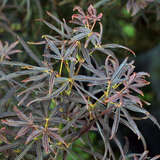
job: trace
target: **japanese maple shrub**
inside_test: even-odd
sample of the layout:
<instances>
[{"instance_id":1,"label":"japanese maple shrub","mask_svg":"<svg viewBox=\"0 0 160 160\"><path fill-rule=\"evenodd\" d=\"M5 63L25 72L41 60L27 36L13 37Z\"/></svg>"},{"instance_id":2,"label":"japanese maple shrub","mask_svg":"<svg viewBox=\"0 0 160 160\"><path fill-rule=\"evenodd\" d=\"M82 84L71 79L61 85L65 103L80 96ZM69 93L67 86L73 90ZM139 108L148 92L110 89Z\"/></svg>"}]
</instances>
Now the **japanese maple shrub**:
<instances>
[{"instance_id":1,"label":"japanese maple shrub","mask_svg":"<svg viewBox=\"0 0 160 160\"><path fill-rule=\"evenodd\" d=\"M45 46L42 52L43 62L29 50L31 58L35 61L35 65L15 61L11 60L12 54L20 52L20 50L12 50L17 46L17 41L11 45L0 43L0 54L1 58L0 65L1 69L0 74L0 83L8 86L8 88L13 90L13 95L15 99L13 103L9 103L1 114L1 121L3 126L0 130L0 139L2 143L0 150L3 157L17 157L14 159L19 160L24 158L41 160L46 159L67 159L68 155L73 159L82 159L80 155L74 153L75 146L86 152L91 156L90 159L101 160L113 160L117 159L117 153L112 149L113 141L119 150L118 156L122 159L132 158L142 160L149 159L146 142L135 122L137 120L149 118L160 128L156 119L147 111L143 108L143 104L150 104L141 99L139 95L143 96L143 92L139 89L150 83L144 77L149 77L149 73L140 72L136 73L134 70L135 66L133 61L128 61L128 56L120 63L112 49L117 48L121 48L128 51L130 56L136 54L126 47L116 44L104 44L102 41L103 36L102 13L98 14L91 4L86 13L78 6L73 9L78 13L72 15L71 25L68 25L65 20L61 21L47 11L47 13L62 29L57 28L53 25L42 19L39 20L46 24L49 28L57 33L56 36L46 35L42 36L43 40L40 42L29 42L33 44ZM144 149L143 154L127 152L127 144L123 148L123 144L116 134L121 123L135 133L142 142ZM103 143L102 147L104 152L100 152L93 147L89 135L92 131L96 133L101 137ZM28 47L22 39L18 37L19 41L28 52ZM132 116L133 112L144 114L142 117ZM100 62L97 58L97 54L104 59ZM160 156L156 156L152 160L160 158ZM76 140L80 140L79 144ZM13 112L8 112L13 109Z\"/></svg>"}]
</instances>

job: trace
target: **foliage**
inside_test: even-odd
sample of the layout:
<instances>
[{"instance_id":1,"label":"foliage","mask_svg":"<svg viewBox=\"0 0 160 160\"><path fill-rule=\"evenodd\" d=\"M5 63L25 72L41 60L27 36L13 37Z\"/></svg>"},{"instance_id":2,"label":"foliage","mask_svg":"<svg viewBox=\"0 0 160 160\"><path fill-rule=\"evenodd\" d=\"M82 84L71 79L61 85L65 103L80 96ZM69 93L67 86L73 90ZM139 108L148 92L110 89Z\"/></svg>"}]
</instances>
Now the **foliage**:
<instances>
[{"instance_id":1,"label":"foliage","mask_svg":"<svg viewBox=\"0 0 160 160\"><path fill-rule=\"evenodd\" d=\"M81 159L80 155L74 153L74 146L79 139L82 142L78 146L79 148L90 155L90 159L98 159L102 160L109 159L124 159L131 158L144 160L149 159L146 143L144 138L137 126L135 120L150 119L160 128L159 124L155 118L147 111L143 108L143 104L150 104L139 98L138 94L143 96L143 92L139 89L150 83L144 79L150 75L144 72L135 72L134 62L130 61L126 58L120 63L113 51L116 48L121 48L130 52L130 54L135 55L133 51L126 47L116 44L103 44L103 26L101 22L102 13L98 14L91 4L86 13L78 6L73 9L79 13L73 15L69 26L64 19L60 20L49 12L47 12L48 16L56 22L61 27L60 29L43 19L38 19L45 24L52 30L57 33L56 36L48 35L43 35L43 40L39 42L30 42L30 44L43 45L44 50L40 52L44 56L40 58L32 52L22 38L18 36L18 40L22 45L28 54L35 62L31 64L10 60L12 56L11 54L20 52L20 50L11 50L19 43L16 41L9 46L7 41L5 47L0 42L0 53L1 57L0 65L1 69L0 74L0 82L4 87L1 88L5 94L1 100L1 111L0 116L3 127L0 130L0 137L2 145L0 149L3 158L16 157L15 160L35 158L40 160L45 159L67 159L70 155L72 159ZM128 140L124 146L117 133L121 124L122 124L134 132L143 143L144 151L142 154L128 152ZM104 152L100 151L93 147L92 143L89 137L90 132L95 132L100 135L103 142ZM97 54L104 59L103 64L97 61ZM7 107L6 111L6 104L13 95L14 99ZM119 149L119 153L114 152L115 145ZM153 160L158 159L159 155L151 159ZM138 117L143 113L144 117ZM133 113L140 113L138 115Z\"/></svg>"},{"instance_id":2,"label":"foliage","mask_svg":"<svg viewBox=\"0 0 160 160\"><path fill-rule=\"evenodd\" d=\"M132 15L135 15L140 9L144 9L148 4L149 3L153 2L155 0L142 0L138 1L134 0L129 0L127 3L127 10L130 11L132 10Z\"/></svg>"}]
</instances>

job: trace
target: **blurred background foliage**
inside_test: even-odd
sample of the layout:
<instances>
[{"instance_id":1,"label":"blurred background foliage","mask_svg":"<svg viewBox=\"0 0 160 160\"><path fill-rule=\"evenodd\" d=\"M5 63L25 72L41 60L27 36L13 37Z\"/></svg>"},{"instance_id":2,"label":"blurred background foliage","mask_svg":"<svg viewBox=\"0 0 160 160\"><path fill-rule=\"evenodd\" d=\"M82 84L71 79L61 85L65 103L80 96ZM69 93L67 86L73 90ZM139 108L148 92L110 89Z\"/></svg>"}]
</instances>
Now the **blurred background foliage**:
<instances>
[{"instance_id":1,"label":"blurred background foliage","mask_svg":"<svg viewBox=\"0 0 160 160\"><path fill-rule=\"evenodd\" d=\"M96 7L98 11L103 13L103 18L102 22L104 27L104 37L103 41L106 43L115 43L127 46L128 47L136 52L136 57L135 59L137 67L137 71L141 70L150 73L151 77L150 76L151 85L145 89L144 99L150 102L151 106L147 108L158 120L160 123L160 0L155 0L149 3L145 0L133 0L134 2L127 11L127 5L132 0L0 0L0 40L4 42L5 41L12 42L17 40L17 35L21 36L26 41L37 42L42 40L42 35L46 34L55 35L55 33L42 23L39 19L44 19L52 23L52 20L47 16L46 11L50 12L61 19L65 18L68 23L73 12L72 10L75 5L81 6L85 10L91 3ZM138 122L139 126L147 141L151 156L153 156L160 153L159 143L160 145L160 134L154 124L147 120L142 122ZM130 145L134 146L135 152L141 152L141 144L138 144L136 136L132 135L130 131L122 129L120 134L124 134L128 136L130 140ZM39 58L43 55L43 49L41 46L29 45L29 46ZM19 59L24 62L31 63L29 57L23 52L14 56L13 59ZM84 159L89 159L88 155L79 150L78 146L82 145L80 141L76 141L75 146L75 150L77 154L81 154ZM91 133L91 139L96 147L102 149L97 135ZM124 58L128 53L123 50L116 50L117 56L120 58ZM138 6L136 13L129 13L128 10L134 11L134 5ZM0 96L3 97L3 93L1 91ZM144 7L140 5L144 3Z\"/></svg>"}]
</instances>

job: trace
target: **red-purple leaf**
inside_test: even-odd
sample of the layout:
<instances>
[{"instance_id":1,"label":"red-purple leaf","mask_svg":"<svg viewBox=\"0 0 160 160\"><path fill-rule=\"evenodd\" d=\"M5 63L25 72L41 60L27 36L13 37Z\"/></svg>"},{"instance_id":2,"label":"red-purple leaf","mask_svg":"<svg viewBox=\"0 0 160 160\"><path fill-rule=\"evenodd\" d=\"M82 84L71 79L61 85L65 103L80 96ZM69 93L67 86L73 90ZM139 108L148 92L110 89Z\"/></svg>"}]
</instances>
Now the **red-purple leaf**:
<instances>
[{"instance_id":1,"label":"red-purple leaf","mask_svg":"<svg viewBox=\"0 0 160 160\"><path fill-rule=\"evenodd\" d=\"M22 127L18 132L15 138L16 139L24 135L28 132L30 128L28 126L26 127Z\"/></svg>"},{"instance_id":2,"label":"red-purple leaf","mask_svg":"<svg viewBox=\"0 0 160 160\"><path fill-rule=\"evenodd\" d=\"M47 154L49 151L49 138L47 134L45 132L42 137L42 144L45 151Z\"/></svg>"},{"instance_id":3,"label":"red-purple leaf","mask_svg":"<svg viewBox=\"0 0 160 160\"><path fill-rule=\"evenodd\" d=\"M28 137L25 143L26 144L27 144L34 139L34 138L39 136L40 134L41 136L42 131L40 130L34 130Z\"/></svg>"}]
</instances>

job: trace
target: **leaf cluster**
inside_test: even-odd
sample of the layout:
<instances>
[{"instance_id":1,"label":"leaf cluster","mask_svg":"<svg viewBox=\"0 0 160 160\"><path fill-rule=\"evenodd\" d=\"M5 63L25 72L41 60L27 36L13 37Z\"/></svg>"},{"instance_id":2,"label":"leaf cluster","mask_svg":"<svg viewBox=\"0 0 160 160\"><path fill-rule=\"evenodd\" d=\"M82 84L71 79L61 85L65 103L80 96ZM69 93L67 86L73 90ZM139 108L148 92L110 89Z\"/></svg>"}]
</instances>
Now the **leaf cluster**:
<instances>
[{"instance_id":1,"label":"leaf cluster","mask_svg":"<svg viewBox=\"0 0 160 160\"><path fill-rule=\"evenodd\" d=\"M114 143L119 150L119 159L126 159L129 157L146 160L148 152L146 142L135 121L150 118L160 129L160 126L156 119L147 111L143 108L143 104L150 104L140 98L139 95L143 96L142 88L150 83L144 79L150 75L144 72L134 72L135 67L133 61L128 62L128 56L120 63L112 49L119 48L127 50L129 54L136 55L133 51L124 46L116 44L104 44L102 40L103 34L103 26L101 22L102 13L97 14L96 10L91 4L86 13L79 7L75 7L73 10L79 12L73 15L69 26L64 19L60 20L49 12L46 13L61 27L59 29L52 24L43 19L38 19L56 33L56 36L48 35L42 35L43 40L39 42L30 42L30 44L43 45L44 49L42 52L43 62L32 52L24 41L19 36L18 39L28 54L38 65L28 64L11 60L6 60L10 54L19 52L19 50L11 50L16 46L17 42L13 43L9 47L7 43L4 47L0 46L0 53L3 57L0 63L1 70L0 73L0 83L8 85L9 91L13 90L12 94L7 93L1 101L7 102L12 95L15 99L15 104L9 106L13 112L4 111L0 113L1 123L7 127L0 129L0 138L3 144L0 148L0 151L4 153L9 150L10 154L5 156L16 156L16 160L21 160L24 156L29 157L36 158L40 160L47 158L57 159L61 155L65 160L69 154L74 160L73 146L76 140L81 140L84 145L80 146L81 149L91 155L95 160L116 159L116 153L114 152L112 144ZM132 154L128 153L128 145L123 146L117 135L121 123L137 135L138 139L142 141L144 149L144 153L140 154ZM94 149L88 137L85 142L82 136L87 135L92 131L98 133L101 137L104 148L104 153L99 152ZM99 63L96 58L97 54L103 56L104 63ZM8 133L8 137L4 137L4 132ZM135 116L132 115L133 112L139 114ZM78 154L76 159L82 159ZM158 160L159 156L152 158ZM8 132L12 129L12 133Z\"/></svg>"}]
</instances>

